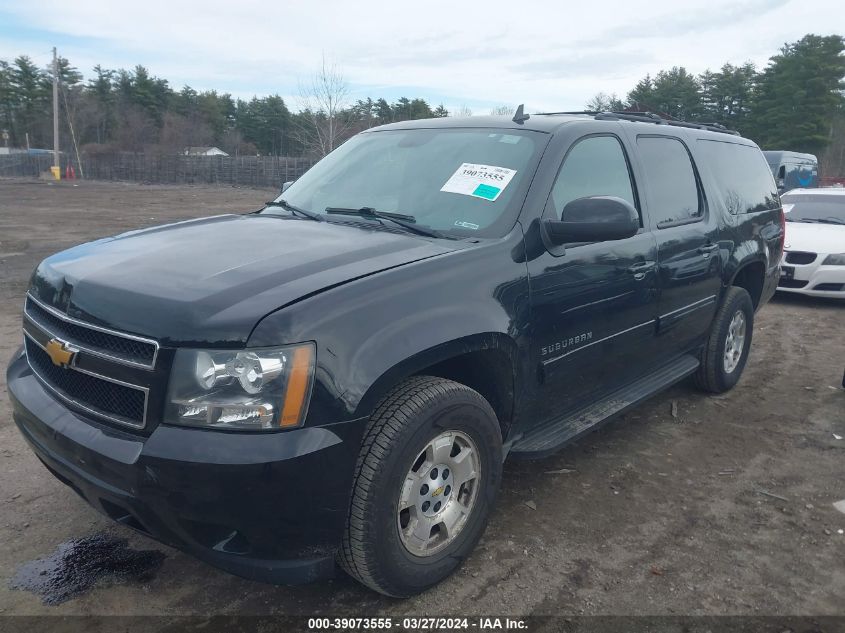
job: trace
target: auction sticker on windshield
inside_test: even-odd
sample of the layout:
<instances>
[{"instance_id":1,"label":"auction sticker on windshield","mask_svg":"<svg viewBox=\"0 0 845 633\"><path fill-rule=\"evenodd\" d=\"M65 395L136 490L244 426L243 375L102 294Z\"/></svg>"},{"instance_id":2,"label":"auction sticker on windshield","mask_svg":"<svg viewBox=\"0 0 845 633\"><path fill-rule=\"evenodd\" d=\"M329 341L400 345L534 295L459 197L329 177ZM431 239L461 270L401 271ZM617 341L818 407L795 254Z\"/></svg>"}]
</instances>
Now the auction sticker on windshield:
<instances>
[{"instance_id":1,"label":"auction sticker on windshield","mask_svg":"<svg viewBox=\"0 0 845 633\"><path fill-rule=\"evenodd\" d=\"M515 174L516 170L501 167L479 164L463 163L452 175L442 187L440 191L472 196L491 201L495 201L510 182Z\"/></svg>"}]
</instances>

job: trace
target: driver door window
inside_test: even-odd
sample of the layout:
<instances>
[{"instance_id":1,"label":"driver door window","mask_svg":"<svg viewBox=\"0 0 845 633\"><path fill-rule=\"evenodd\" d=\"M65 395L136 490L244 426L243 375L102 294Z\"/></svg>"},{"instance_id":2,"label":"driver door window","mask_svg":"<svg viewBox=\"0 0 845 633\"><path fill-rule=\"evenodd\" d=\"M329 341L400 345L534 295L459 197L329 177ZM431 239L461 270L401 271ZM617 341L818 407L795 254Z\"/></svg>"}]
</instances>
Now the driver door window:
<instances>
[{"instance_id":1,"label":"driver door window","mask_svg":"<svg viewBox=\"0 0 845 633\"><path fill-rule=\"evenodd\" d=\"M570 202L579 198L594 196L613 196L621 198L637 208L628 164L620 141L615 136L591 136L578 141L568 154L559 172L552 190L551 201L556 219L561 219L564 207Z\"/></svg>"}]
</instances>

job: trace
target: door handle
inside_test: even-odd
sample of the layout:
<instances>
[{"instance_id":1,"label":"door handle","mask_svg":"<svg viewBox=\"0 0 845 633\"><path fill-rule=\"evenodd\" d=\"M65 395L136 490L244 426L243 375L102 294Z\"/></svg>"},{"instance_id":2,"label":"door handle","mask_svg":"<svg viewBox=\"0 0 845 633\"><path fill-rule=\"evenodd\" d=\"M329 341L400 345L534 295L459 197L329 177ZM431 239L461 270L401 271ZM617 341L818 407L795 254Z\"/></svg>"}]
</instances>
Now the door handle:
<instances>
[{"instance_id":1,"label":"door handle","mask_svg":"<svg viewBox=\"0 0 845 633\"><path fill-rule=\"evenodd\" d=\"M708 244L698 248L698 253L702 254L706 258L719 249L719 244Z\"/></svg>"},{"instance_id":2,"label":"door handle","mask_svg":"<svg viewBox=\"0 0 845 633\"><path fill-rule=\"evenodd\" d=\"M635 280L641 280L645 277L646 273L651 271L655 268L656 264L654 261L643 261L632 265L627 268L627 272L634 275Z\"/></svg>"}]
</instances>

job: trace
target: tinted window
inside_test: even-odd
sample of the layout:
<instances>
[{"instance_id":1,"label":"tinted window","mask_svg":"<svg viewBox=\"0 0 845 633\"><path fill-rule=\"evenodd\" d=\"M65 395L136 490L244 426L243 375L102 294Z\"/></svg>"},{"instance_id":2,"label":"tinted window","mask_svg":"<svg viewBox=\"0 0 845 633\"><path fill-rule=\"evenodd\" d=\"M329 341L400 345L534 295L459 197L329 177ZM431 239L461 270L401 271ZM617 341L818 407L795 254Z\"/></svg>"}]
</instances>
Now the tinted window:
<instances>
[{"instance_id":1,"label":"tinted window","mask_svg":"<svg viewBox=\"0 0 845 633\"><path fill-rule=\"evenodd\" d=\"M619 140L611 136L599 136L582 139L570 150L559 173L552 192L552 199L556 215L559 219L566 204L578 198L603 195L620 197L636 207L627 161Z\"/></svg>"},{"instance_id":2,"label":"tinted window","mask_svg":"<svg viewBox=\"0 0 845 633\"><path fill-rule=\"evenodd\" d=\"M787 221L821 223L845 224L845 193L826 193L808 194L804 193L794 194L786 193L781 198Z\"/></svg>"},{"instance_id":3,"label":"tinted window","mask_svg":"<svg viewBox=\"0 0 845 633\"><path fill-rule=\"evenodd\" d=\"M658 227L697 218L703 214L699 192L695 175L689 155L684 145L677 139L665 137L638 137L638 146L647 179L649 211L653 221Z\"/></svg>"},{"instance_id":4,"label":"tinted window","mask_svg":"<svg viewBox=\"0 0 845 633\"><path fill-rule=\"evenodd\" d=\"M776 186L772 174L761 151L755 147L722 141L698 140L698 147L706 161L707 166L716 181L717 190L727 210L732 214L753 212L777 208L779 204Z\"/></svg>"}]
</instances>

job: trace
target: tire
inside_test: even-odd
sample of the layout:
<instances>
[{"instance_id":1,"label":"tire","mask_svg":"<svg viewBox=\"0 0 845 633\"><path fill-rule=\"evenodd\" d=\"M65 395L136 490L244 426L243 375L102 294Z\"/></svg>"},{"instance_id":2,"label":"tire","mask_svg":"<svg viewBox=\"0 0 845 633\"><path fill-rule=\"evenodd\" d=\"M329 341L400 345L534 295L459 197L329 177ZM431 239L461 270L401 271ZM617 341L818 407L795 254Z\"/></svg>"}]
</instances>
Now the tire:
<instances>
[{"instance_id":1,"label":"tire","mask_svg":"<svg viewBox=\"0 0 845 633\"><path fill-rule=\"evenodd\" d=\"M702 390L713 393L722 393L733 388L739 380L746 364L753 335L754 309L750 295L745 289L738 287L730 287L727 291L723 302L716 315L706 344L702 352L701 364L694 377L696 385ZM737 328L738 319L744 320L744 334L741 345L737 344L737 331L731 332L732 323ZM728 355L729 347L733 353Z\"/></svg>"},{"instance_id":2,"label":"tire","mask_svg":"<svg viewBox=\"0 0 845 633\"><path fill-rule=\"evenodd\" d=\"M451 574L473 549L483 533L500 484L502 467L502 438L496 415L487 401L474 390L453 381L436 377L418 376L404 381L391 390L379 404L367 427L353 481L353 493L339 560L340 566L360 582L380 593L395 597L406 597L423 592ZM407 496L413 500L414 507L400 511L400 497L404 500ZM451 522L456 515L461 517L452 526L453 536L446 527L446 518ZM424 544L413 535L427 532L430 540ZM458 483L474 470L476 479ZM427 525L442 516L443 522L429 529ZM457 474L446 468L437 468L438 464L453 465ZM441 514L426 515L434 512L438 505Z\"/></svg>"}]
</instances>

